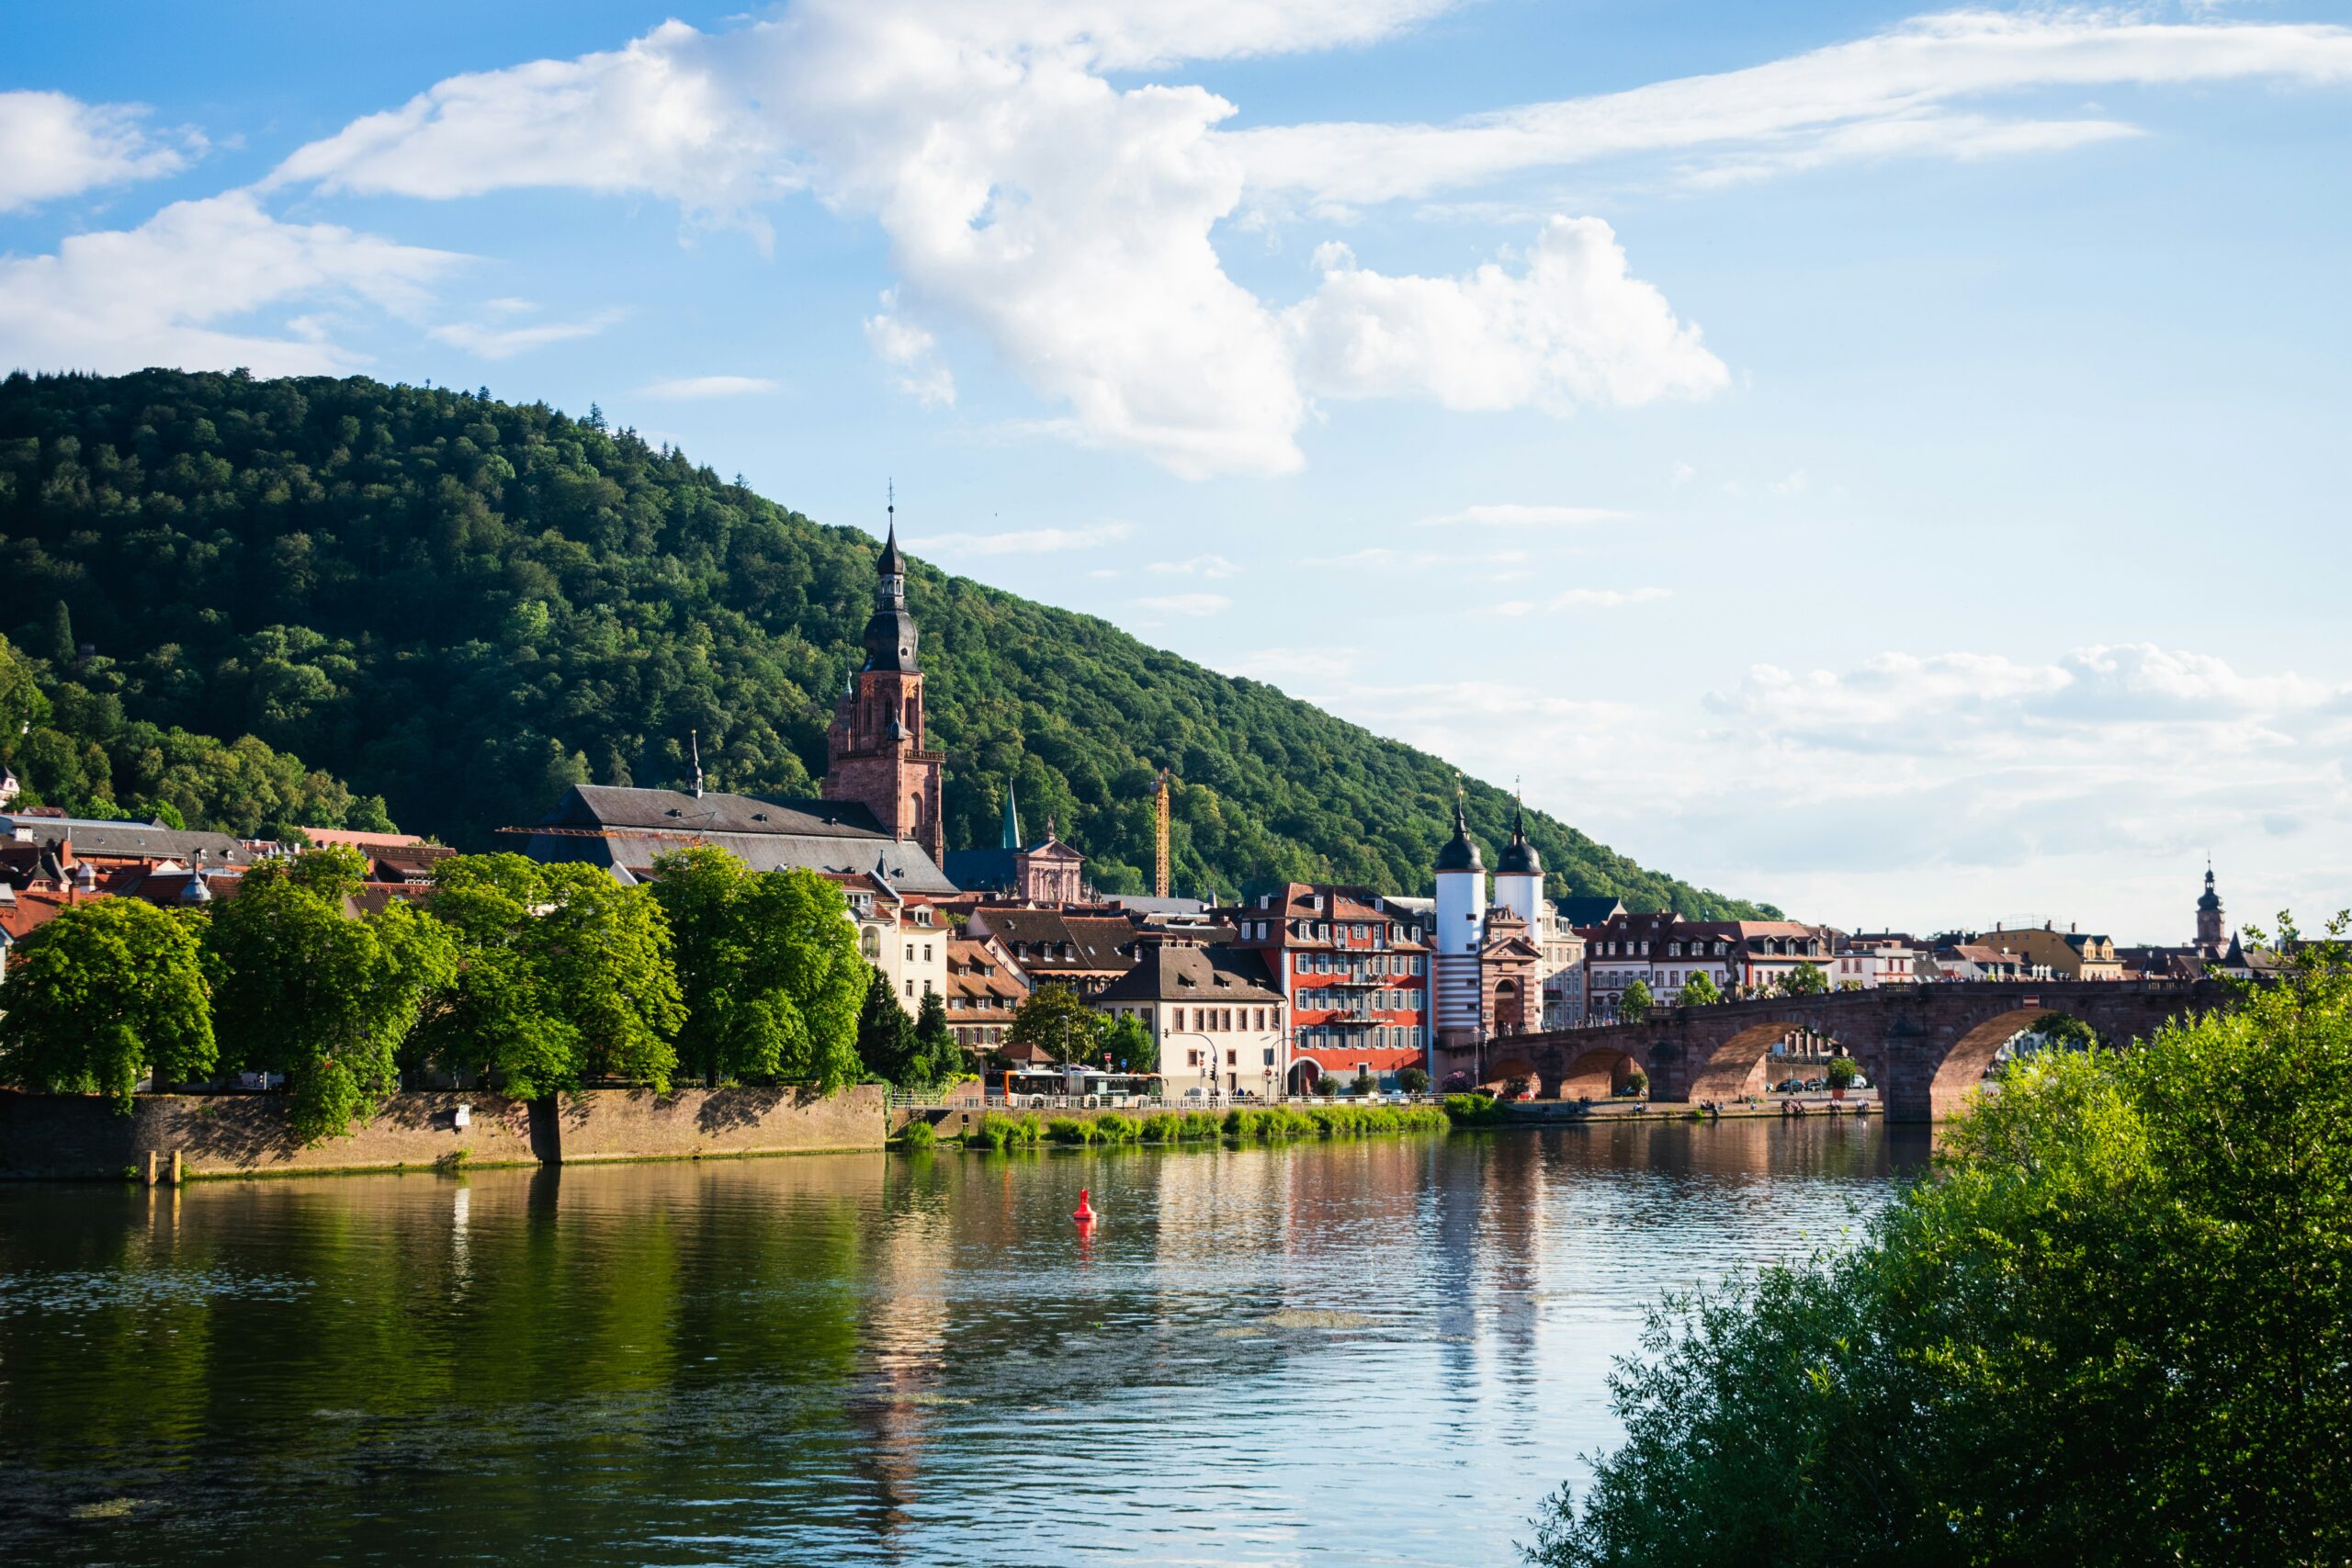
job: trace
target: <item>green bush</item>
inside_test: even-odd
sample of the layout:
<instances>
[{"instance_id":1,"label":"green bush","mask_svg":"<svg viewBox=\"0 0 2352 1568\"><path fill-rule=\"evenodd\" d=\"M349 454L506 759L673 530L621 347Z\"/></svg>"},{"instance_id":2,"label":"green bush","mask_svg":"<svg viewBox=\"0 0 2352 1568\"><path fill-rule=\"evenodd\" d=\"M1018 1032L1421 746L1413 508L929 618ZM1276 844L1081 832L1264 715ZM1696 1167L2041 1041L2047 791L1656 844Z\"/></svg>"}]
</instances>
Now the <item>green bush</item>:
<instances>
[{"instance_id":1,"label":"green bush","mask_svg":"<svg viewBox=\"0 0 2352 1568\"><path fill-rule=\"evenodd\" d=\"M930 1122L918 1118L908 1122L900 1131L896 1141L901 1147L910 1151L933 1149L938 1141L935 1128Z\"/></svg>"},{"instance_id":2,"label":"green bush","mask_svg":"<svg viewBox=\"0 0 2352 1568\"><path fill-rule=\"evenodd\" d=\"M1096 1123L1090 1119L1057 1117L1046 1123L1046 1136L1055 1143L1072 1145L1089 1145L1097 1141Z\"/></svg>"},{"instance_id":3,"label":"green bush","mask_svg":"<svg viewBox=\"0 0 2352 1568\"><path fill-rule=\"evenodd\" d=\"M1144 1120L1116 1112L1106 1112L1097 1117L1094 1123L1097 1142L1110 1144L1136 1143L1142 1141Z\"/></svg>"},{"instance_id":4,"label":"green bush","mask_svg":"<svg viewBox=\"0 0 2352 1568\"><path fill-rule=\"evenodd\" d=\"M1453 1126L1484 1126L1499 1124L1506 1120L1505 1112L1498 1101L1486 1095L1457 1093L1444 1096L1442 1112Z\"/></svg>"},{"instance_id":5,"label":"green bush","mask_svg":"<svg viewBox=\"0 0 2352 1568\"><path fill-rule=\"evenodd\" d=\"M967 1135L967 1142L999 1153L1010 1148L1034 1146L1042 1140L1044 1130L1042 1120L1034 1113L1009 1113L991 1111L984 1114Z\"/></svg>"},{"instance_id":6,"label":"green bush","mask_svg":"<svg viewBox=\"0 0 2352 1568\"><path fill-rule=\"evenodd\" d=\"M2352 1561L2352 1487L2346 1483L2345 1435L2352 1427L2352 956L2338 922L2325 942L2289 943L2278 983L2238 987L2233 1006L2176 1021L2129 1049L2045 1052L2005 1068L1999 1087L1940 1131L1935 1177L1907 1188L1849 1249L1665 1303L1610 1382L1624 1440L1595 1464L1584 1496L1554 1495L1528 1560L1558 1568L1826 1563L2334 1564Z\"/></svg>"}]
</instances>

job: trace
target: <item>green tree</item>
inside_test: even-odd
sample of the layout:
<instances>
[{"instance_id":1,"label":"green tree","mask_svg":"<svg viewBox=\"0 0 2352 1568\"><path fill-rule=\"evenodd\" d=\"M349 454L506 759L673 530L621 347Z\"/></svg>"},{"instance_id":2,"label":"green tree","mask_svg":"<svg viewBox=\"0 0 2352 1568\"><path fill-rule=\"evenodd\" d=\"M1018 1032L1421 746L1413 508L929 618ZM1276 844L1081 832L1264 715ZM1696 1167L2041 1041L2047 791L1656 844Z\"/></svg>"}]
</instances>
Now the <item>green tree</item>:
<instances>
[{"instance_id":1,"label":"green tree","mask_svg":"<svg viewBox=\"0 0 2352 1568\"><path fill-rule=\"evenodd\" d=\"M69 906L18 944L0 987L0 1077L36 1090L58 1093L100 1093L128 1113L137 1082L151 1075L160 1082L175 1082L209 1075L217 1060L197 917L169 913L137 899L109 897Z\"/></svg>"},{"instance_id":2,"label":"green tree","mask_svg":"<svg viewBox=\"0 0 2352 1568\"><path fill-rule=\"evenodd\" d=\"M216 1034L230 1063L286 1075L291 1127L307 1142L345 1134L353 1121L372 1116L384 1096L399 1087L399 1053L430 1002L455 976L455 943L440 923L397 899L371 917L357 918L346 905L361 889L367 861L350 848L328 848L255 866L240 878L234 897L214 907L206 942L220 975L212 998Z\"/></svg>"},{"instance_id":3,"label":"green tree","mask_svg":"<svg viewBox=\"0 0 2352 1568\"><path fill-rule=\"evenodd\" d=\"M1427 1093L1430 1086L1430 1079L1427 1071L1418 1066L1408 1066L1399 1070L1397 1077L1400 1089L1410 1094L1419 1095Z\"/></svg>"},{"instance_id":4,"label":"green tree","mask_svg":"<svg viewBox=\"0 0 2352 1568\"><path fill-rule=\"evenodd\" d=\"M901 1087L910 1087L915 1061L915 1026L901 1006L888 979L878 970L873 970L857 1021L856 1048L858 1057L866 1074Z\"/></svg>"},{"instance_id":5,"label":"green tree","mask_svg":"<svg viewBox=\"0 0 2352 1568\"><path fill-rule=\"evenodd\" d=\"M2175 1021L2130 1050L2050 1051L2007 1066L1999 1089L1947 1127L1934 1179L1908 1189L1849 1252L1667 1303L1611 1386L1626 1439L1600 1461L1582 1502L1558 1494L1540 1519L1531 1558L1543 1564L2337 1563L2352 1556L2352 982L2341 917L2323 942L2280 944L2292 957L2278 984L2242 987L2232 1009Z\"/></svg>"},{"instance_id":6,"label":"green tree","mask_svg":"<svg viewBox=\"0 0 2352 1568\"><path fill-rule=\"evenodd\" d=\"M1687 1006L1705 1006L1717 1004L1723 1000L1722 993L1709 974L1703 970L1693 973L1685 980L1679 994L1679 1004Z\"/></svg>"},{"instance_id":7,"label":"green tree","mask_svg":"<svg viewBox=\"0 0 2352 1568\"><path fill-rule=\"evenodd\" d=\"M1159 1046L1149 1028L1138 1016L1126 1014L1111 1021L1103 1037L1103 1046L1114 1063L1125 1071L1142 1074L1157 1073L1159 1069Z\"/></svg>"},{"instance_id":8,"label":"green tree","mask_svg":"<svg viewBox=\"0 0 2352 1568\"><path fill-rule=\"evenodd\" d=\"M964 1057L948 1021L944 998L934 991L924 995L914 1030L913 1059L924 1085L943 1087L966 1071Z\"/></svg>"},{"instance_id":9,"label":"green tree","mask_svg":"<svg viewBox=\"0 0 2352 1568\"><path fill-rule=\"evenodd\" d=\"M666 919L648 888L621 886L601 868L581 863L538 864L517 854L453 856L437 863L428 909L457 935L458 972L443 1006L415 1036L420 1051L452 1069L481 1070L518 1098L535 1098L598 1078L621 1078L666 1089L676 1058L672 1038L684 1017Z\"/></svg>"},{"instance_id":10,"label":"green tree","mask_svg":"<svg viewBox=\"0 0 2352 1568\"><path fill-rule=\"evenodd\" d=\"M1645 981L1637 978L1629 984L1621 994L1618 1006L1618 1016L1628 1022L1642 1022L1654 1009L1655 1004L1652 993Z\"/></svg>"},{"instance_id":11,"label":"green tree","mask_svg":"<svg viewBox=\"0 0 2352 1568\"><path fill-rule=\"evenodd\" d=\"M1825 1076L1828 1087L1833 1089L1849 1089L1861 1075L1859 1063L1849 1057L1841 1055L1832 1058L1826 1066Z\"/></svg>"},{"instance_id":12,"label":"green tree","mask_svg":"<svg viewBox=\"0 0 2352 1568\"><path fill-rule=\"evenodd\" d=\"M120 723L216 739L198 761L106 738L110 802L172 800L193 824L215 810L266 821L358 827L307 773L385 799L402 824L470 848L543 813L563 784L587 776L659 784L684 777L686 730L696 728L710 784L766 795L808 794L842 668L860 657L878 542L789 511L676 451L542 405L500 404L455 389L153 370L124 377L21 376L0 378L0 624L39 654L58 601L71 602L74 632L106 651L48 671L120 704ZM1227 677L1141 643L1100 621L1035 604L913 561L908 589L924 634L929 731L955 758L943 803L949 842L993 843L1007 788L1083 847L1102 886L1141 890L1157 838L1148 785L1162 766L1173 769L1172 870L1186 888L1330 880L1424 891L1455 799L1453 774L1440 759L1370 733L1259 682ZM1528 811L1525 829L1550 868L1549 893L1605 893L1710 919L1761 911L1641 866L1559 820ZM1498 848L1515 810L1510 792L1472 781L1464 802L1472 831ZM248 739L271 749L278 767L224 754Z\"/></svg>"},{"instance_id":13,"label":"green tree","mask_svg":"<svg viewBox=\"0 0 2352 1568\"><path fill-rule=\"evenodd\" d=\"M1826 976L1822 966L1807 963L1793 965L1778 976L1773 984L1773 990L1779 995L1794 998L1826 994L1829 988Z\"/></svg>"},{"instance_id":14,"label":"green tree","mask_svg":"<svg viewBox=\"0 0 2352 1568\"><path fill-rule=\"evenodd\" d=\"M2036 1020L2030 1032L2038 1037L2041 1050L2087 1050L2100 1043L2096 1032L2080 1019L2065 1014L2053 1012L2045 1014Z\"/></svg>"},{"instance_id":15,"label":"green tree","mask_svg":"<svg viewBox=\"0 0 2352 1568\"><path fill-rule=\"evenodd\" d=\"M1090 1007L1069 986L1051 983L1039 987L1022 1003L1006 1032L1007 1043L1031 1045L1046 1051L1053 1060L1063 1063L1100 1063L1104 1021L1102 1015Z\"/></svg>"},{"instance_id":16,"label":"green tree","mask_svg":"<svg viewBox=\"0 0 2352 1568\"><path fill-rule=\"evenodd\" d=\"M0 761L11 760L22 738L35 726L47 726L52 710L41 690L32 662L17 650L5 637L0 637Z\"/></svg>"},{"instance_id":17,"label":"green tree","mask_svg":"<svg viewBox=\"0 0 2352 1568\"><path fill-rule=\"evenodd\" d=\"M73 663L78 655L78 646L75 640L69 608L62 599L54 603L48 619L49 657L54 669L62 672Z\"/></svg>"}]
</instances>

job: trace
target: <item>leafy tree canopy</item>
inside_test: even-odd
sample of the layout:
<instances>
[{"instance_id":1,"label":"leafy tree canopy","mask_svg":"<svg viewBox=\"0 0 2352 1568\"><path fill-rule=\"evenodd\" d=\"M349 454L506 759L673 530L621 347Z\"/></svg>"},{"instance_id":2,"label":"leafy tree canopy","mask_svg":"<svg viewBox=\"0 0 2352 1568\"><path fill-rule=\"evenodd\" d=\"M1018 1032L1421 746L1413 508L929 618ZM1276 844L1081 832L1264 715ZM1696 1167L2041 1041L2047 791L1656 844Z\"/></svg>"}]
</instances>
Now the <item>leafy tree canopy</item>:
<instances>
[{"instance_id":1,"label":"leafy tree canopy","mask_svg":"<svg viewBox=\"0 0 2352 1568\"><path fill-rule=\"evenodd\" d=\"M287 1075L291 1124L299 1136L313 1141L346 1132L352 1121L368 1117L399 1083L398 1054L426 1007L455 977L455 946L446 927L396 898L373 914L358 919L345 902L359 893L366 863L356 851L332 847L255 866L241 878L234 897L214 907L207 939L221 974L213 1006L222 1049L232 1062Z\"/></svg>"},{"instance_id":2,"label":"leafy tree canopy","mask_svg":"<svg viewBox=\"0 0 2352 1568\"><path fill-rule=\"evenodd\" d=\"M469 848L486 847L497 828L535 820L573 782L668 784L685 778L687 732L697 729L712 784L753 793L808 793L824 762L823 731L869 609L875 540L785 510L673 451L545 407L370 381L148 371L122 378L14 375L0 384L0 626L52 660L50 675L158 733L247 737L383 797L402 823ZM1173 874L1180 887L1228 892L1301 878L1426 892L1453 802L1454 775L1440 760L1345 723L1259 682L1230 679L1140 643L1101 620L1040 606L916 562L909 590L923 628L930 734L947 753L947 842L991 846L1009 785L1034 815L1055 815L1106 889L1141 890L1153 853L1152 777L1174 769ZM1555 894L1603 894L1703 919L1770 913L1649 872L1549 817L1528 817ZM90 755L43 759L62 798L172 799L191 823L231 809L166 784L170 748L143 741L98 770ZM1495 848L1508 836L1510 795L1475 783L1466 800L1473 829ZM359 825L328 801L300 803L312 820ZM267 822L293 808L266 803L235 811Z\"/></svg>"},{"instance_id":3,"label":"leafy tree canopy","mask_svg":"<svg viewBox=\"0 0 2352 1568\"><path fill-rule=\"evenodd\" d=\"M707 1081L808 1082L830 1090L859 1077L858 1021L871 970L856 950L856 936L839 886L805 870L753 874L725 850L700 844L656 857L652 897L667 916L684 1017L676 1041L680 1067Z\"/></svg>"},{"instance_id":4,"label":"leafy tree canopy","mask_svg":"<svg viewBox=\"0 0 2352 1568\"><path fill-rule=\"evenodd\" d=\"M0 636L0 759L19 775L24 806L58 806L74 817L163 821L164 825L266 837L282 837L298 825L388 831L394 827L379 796L356 797L344 783L247 734L233 742L127 716L121 675L104 659L74 662L73 679L57 677L61 665L38 663Z\"/></svg>"},{"instance_id":5,"label":"leafy tree canopy","mask_svg":"<svg viewBox=\"0 0 2352 1568\"><path fill-rule=\"evenodd\" d=\"M539 864L517 854L453 856L437 863L428 911L454 930L459 969L442 1006L413 1037L418 1053L448 1066L494 1073L508 1093L527 1099L610 1077L667 1089L676 1057L672 1039L684 1018L666 916L647 887L621 887L602 869L583 864Z\"/></svg>"},{"instance_id":6,"label":"leafy tree canopy","mask_svg":"<svg viewBox=\"0 0 2352 1568\"><path fill-rule=\"evenodd\" d=\"M138 899L110 897L69 906L15 949L0 988L0 1077L49 1092L106 1094L128 1112L137 1083L149 1075L168 1083L209 1074L216 1060L198 915L169 913Z\"/></svg>"},{"instance_id":7,"label":"leafy tree canopy","mask_svg":"<svg viewBox=\"0 0 2352 1568\"><path fill-rule=\"evenodd\" d=\"M1106 1021L1067 985L1049 983L1039 987L1022 1003L1005 1034L1007 1043L1034 1045L1046 1051L1053 1060L1065 1063L1100 1063Z\"/></svg>"},{"instance_id":8,"label":"leafy tree canopy","mask_svg":"<svg viewBox=\"0 0 2352 1568\"><path fill-rule=\"evenodd\" d=\"M1552 1565L2146 1563L2342 1563L2352 1551L2352 972L2340 916L2327 942L2298 945L2280 985L2244 987L2233 1010L2174 1022L2132 1049L2044 1052L2008 1067L1998 1091L1947 1129L1936 1177L1906 1192L1849 1253L1668 1303L1611 1386L1626 1440L1601 1461L1581 1503L1560 1493L1540 1520L1532 1560Z\"/></svg>"}]
</instances>

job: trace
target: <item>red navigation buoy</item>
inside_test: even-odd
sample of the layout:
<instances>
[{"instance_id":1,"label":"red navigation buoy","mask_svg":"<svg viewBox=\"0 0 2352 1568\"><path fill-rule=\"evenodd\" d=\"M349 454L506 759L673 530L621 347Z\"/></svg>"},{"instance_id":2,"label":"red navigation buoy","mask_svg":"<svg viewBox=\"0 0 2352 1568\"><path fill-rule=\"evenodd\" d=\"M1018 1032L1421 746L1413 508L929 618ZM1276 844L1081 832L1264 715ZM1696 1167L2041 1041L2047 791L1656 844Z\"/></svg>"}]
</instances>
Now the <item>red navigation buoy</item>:
<instances>
[{"instance_id":1,"label":"red navigation buoy","mask_svg":"<svg viewBox=\"0 0 2352 1568\"><path fill-rule=\"evenodd\" d=\"M1078 1208L1072 1213L1071 1219L1081 1226L1089 1225L1094 1223L1098 1217L1089 1202L1090 1190L1082 1189Z\"/></svg>"}]
</instances>

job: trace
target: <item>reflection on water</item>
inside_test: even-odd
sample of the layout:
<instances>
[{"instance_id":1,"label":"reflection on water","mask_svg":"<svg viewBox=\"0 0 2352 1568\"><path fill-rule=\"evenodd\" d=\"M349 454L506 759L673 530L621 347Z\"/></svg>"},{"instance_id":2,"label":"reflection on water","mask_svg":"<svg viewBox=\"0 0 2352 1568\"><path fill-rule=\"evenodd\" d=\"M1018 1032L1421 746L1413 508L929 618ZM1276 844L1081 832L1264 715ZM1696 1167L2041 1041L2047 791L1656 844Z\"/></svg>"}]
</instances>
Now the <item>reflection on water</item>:
<instances>
[{"instance_id":1,"label":"reflection on water","mask_svg":"<svg viewBox=\"0 0 2352 1568\"><path fill-rule=\"evenodd\" d=\"M1502 1562L1535 1501L1612 1436L1602 1380L1660 1292L1838 1242L1926 1157L1923 1134L1819 1121L1586 1127L1256 1149L888 1156L208 1184L185 1189L0 1186L0 1560L95 1563L414 1562L475 1557L592 1562ZM1065 1217L1086 1185L1105 1220L1086 1238Z\"/></svg>"}]
</instances>

